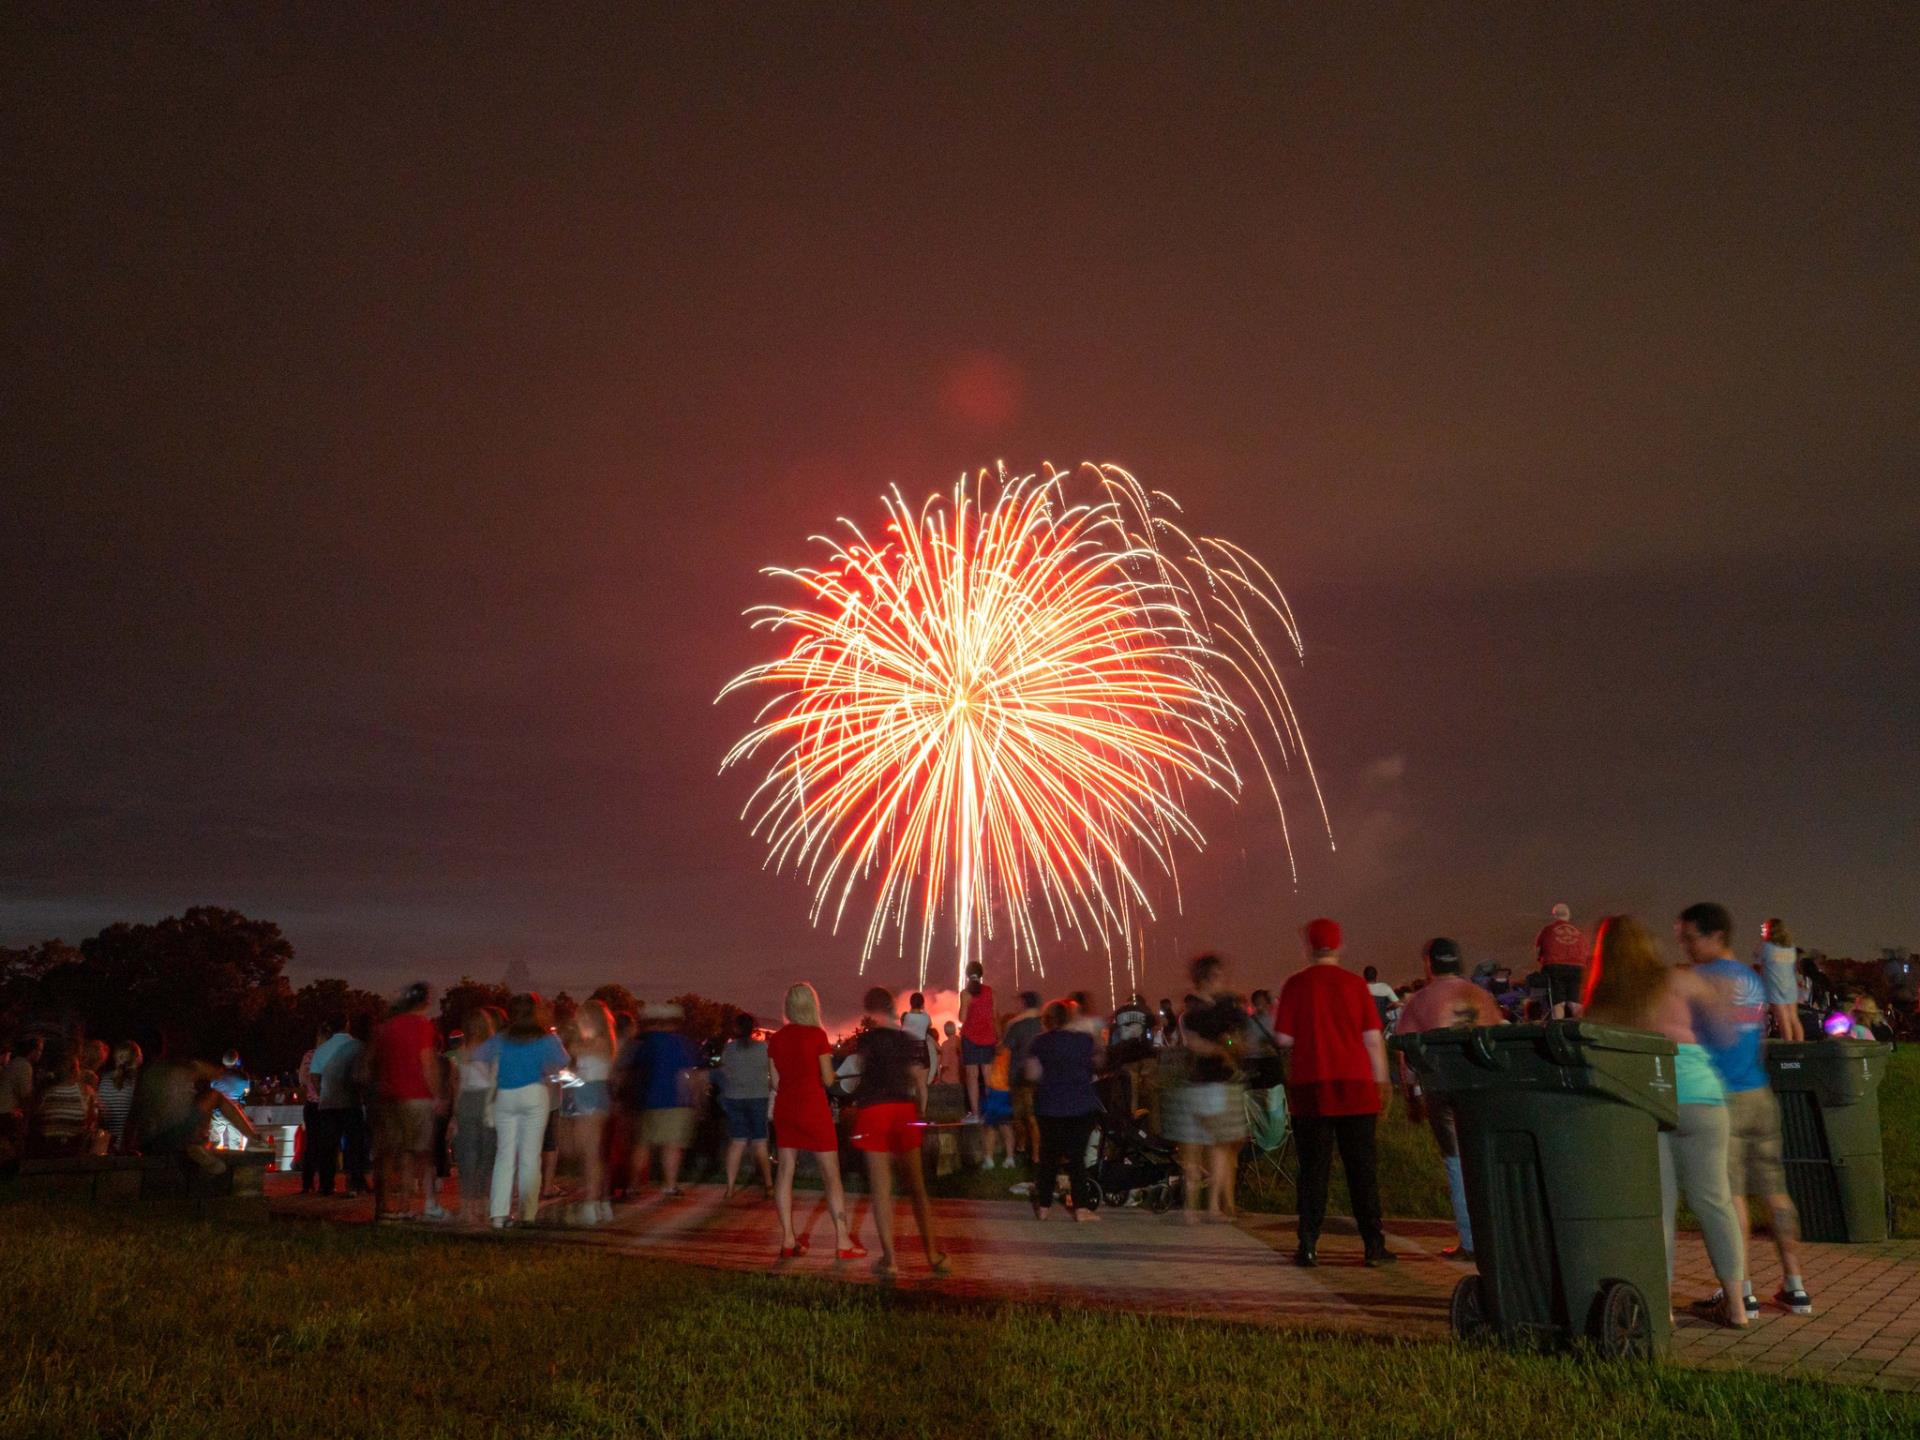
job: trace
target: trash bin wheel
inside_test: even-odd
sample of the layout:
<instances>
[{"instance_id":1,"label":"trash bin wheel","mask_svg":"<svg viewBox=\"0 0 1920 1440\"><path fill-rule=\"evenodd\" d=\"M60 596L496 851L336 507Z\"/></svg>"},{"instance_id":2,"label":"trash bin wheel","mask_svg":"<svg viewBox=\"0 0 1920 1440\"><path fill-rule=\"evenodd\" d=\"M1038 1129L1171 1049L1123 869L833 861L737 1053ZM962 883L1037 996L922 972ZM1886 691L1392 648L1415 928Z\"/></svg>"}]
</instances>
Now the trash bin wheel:
<instances>
[{"instance_id":1,"label":"trash bin wheel","mask_svg":"<svg viewBox=\"0 0 1920 1440\"><path fill-rule=\"evenodd\" d=\"M1653 1319L1646 1298L1636 1285L1628 1281L1612 1281L1605 1284L1598 1298L1594 1337L1601 1353L1609 1359L1650 1358L1653 1348Z\"/></svg>"},{"instance_id":2,"label":"trash bin wheel","mask_svg":"<svg viewBox=\"0 0 1920 1440\"><path fill-rule=\"evenodd\" d=\"M1487 1314L1481 1277L1476 1274L1463 1277L1453 1291L1449 1308L1449 1317L1454 1334L1462 1340L1475 1341L1489 1338L1493 1326Z\"/></svg>"}]
</instances>

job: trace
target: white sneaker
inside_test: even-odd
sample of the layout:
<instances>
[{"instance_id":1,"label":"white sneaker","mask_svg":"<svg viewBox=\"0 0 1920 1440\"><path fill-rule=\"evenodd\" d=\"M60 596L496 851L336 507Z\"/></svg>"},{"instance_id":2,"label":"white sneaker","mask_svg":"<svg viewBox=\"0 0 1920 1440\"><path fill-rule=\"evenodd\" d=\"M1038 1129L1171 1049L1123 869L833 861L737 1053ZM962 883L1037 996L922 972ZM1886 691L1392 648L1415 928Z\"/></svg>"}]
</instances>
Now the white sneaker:
<instances>
[{"instance_id":1,"label":"white sneaker","mask_svg":"<svg viewBox=\"0 0 1920 1440\"><path fill-rule=\"evenodd\" d=\"M962 1125L977 1125L981 1123L981 1115L977 1112L968 1112L963 1118Z\"/></svg>"},{"instance_id":2,"label":"white sneaker","mask_svg":"<svg viewBox=\"0 0 1920 1440\"><path fill-rule=\"evenodd\" d=\"M445 1221L451 1218L450 1213L436 1202L426 1207L423 1212L424 1218L430 1221Z\"/></svg>"},{"instance_id":3,"label":"white sneaker","mask_svg":"<svg viewBox=\"0 0 1920 1440\"><path fill-rule=\"evenodd\" d=\"M596 1201L596 1210L599 1221L603 1223L611 1221L613 1217L613 1208L611 1202L606 1200Z\"/></svg>"}]
</instances>

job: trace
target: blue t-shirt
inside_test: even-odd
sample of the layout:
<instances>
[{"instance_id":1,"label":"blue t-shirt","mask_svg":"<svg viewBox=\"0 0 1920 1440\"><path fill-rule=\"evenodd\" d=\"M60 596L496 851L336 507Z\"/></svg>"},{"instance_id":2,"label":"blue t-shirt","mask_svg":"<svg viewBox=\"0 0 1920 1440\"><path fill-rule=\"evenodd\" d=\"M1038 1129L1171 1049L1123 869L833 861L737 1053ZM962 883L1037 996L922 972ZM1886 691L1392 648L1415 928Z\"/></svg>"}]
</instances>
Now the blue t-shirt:
<instances>
[{"instance_id":1,"label":"blue t-shirt","mask_svg":"<svg viewBox=\"0 0 1920 1440\"><path fill-rule=\"evenodd\" d=\"M1094 1087L1094 1038L1085 1032L1056 1029L1039 1034L1026 1047L1027 1058L1039 1061L1041 1073L1034 1090L1033 1107L1035 1115L1051 1118L1074 1117L1098 1112L1102 1109Z\"/></svg>"},{"instance_id":2,"label":"blue t-shirt","mask_svg":"<svg viewBox=\"0 0 1920 1440\"><path fill-rule=\"evenodd\" d=\"M472 1056L472 1061L497 1064L496 1085L499 1090L518 1089L543 1082L547 1076L567 1065L567 1054L559 1038L550 1032L536 1038L518 1038L497 1033L481 1043Z\"/></svg>"},{"instance_id":3,"label":"blue t-shirt","mask_svg":"<svg viewBox=\"0 0 1920 1440\"><path fill-rule=\"evenodd\" d=\"M211 1088L221 1093L237 1105L243 1102L250 1088L250 1081L243 1073L230 1069L224 1071L211 1081Z\"/></svg>"},{"instance_id":4,"label":"blue t-shirt","mask_svg":"<svg viewBox=\"0 0 1920 1440\"><path fill-rule=\"evenodd\" d=\"M1752 967L1731 957L1704 963L1696 968L1704 977L1730 993L1731 1029L1727 1035L1715 1035L1703 1029L1700 1038L1727 1090L1736 1093L1766 1088L1770 1084L1762 1053L1766 1012L1765 995L1761 980Z\"/></svg>"},{"instance_id":5,"label":"blue t-shirt","mask_svg":"<svg viewBox=\"0 0 1920 1440\"><path fill-rule=\"evenodd\" d=\"M699 1066L700 1056L694 1044L684 1036L671 1031L647 1031L640 1036L633 1066L643 1109L667 1109L683 1107L687 1104L680 1081L681 1073Z\"/></svg>"}]
</instances>

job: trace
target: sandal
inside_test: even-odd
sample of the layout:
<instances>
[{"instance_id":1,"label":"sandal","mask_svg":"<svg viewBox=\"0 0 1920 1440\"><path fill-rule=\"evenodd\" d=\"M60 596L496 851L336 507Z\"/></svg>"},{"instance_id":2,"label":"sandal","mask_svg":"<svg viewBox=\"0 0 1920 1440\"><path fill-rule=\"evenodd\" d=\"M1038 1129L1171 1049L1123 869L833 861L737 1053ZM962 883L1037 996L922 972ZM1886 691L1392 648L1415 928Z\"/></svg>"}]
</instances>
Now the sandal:
<instances>
[{"instance_id":1,"label":"sandal","mask_svg":"<svg viewBox=\"0 0 1920 1440\"><path fill-rule=\"evenodd\" d=\"M837 1249L836 1256L839 1261L849 1261L867 1257L870 1252L856 1241L848 1247Z\"/></svg>"}]
</instances>

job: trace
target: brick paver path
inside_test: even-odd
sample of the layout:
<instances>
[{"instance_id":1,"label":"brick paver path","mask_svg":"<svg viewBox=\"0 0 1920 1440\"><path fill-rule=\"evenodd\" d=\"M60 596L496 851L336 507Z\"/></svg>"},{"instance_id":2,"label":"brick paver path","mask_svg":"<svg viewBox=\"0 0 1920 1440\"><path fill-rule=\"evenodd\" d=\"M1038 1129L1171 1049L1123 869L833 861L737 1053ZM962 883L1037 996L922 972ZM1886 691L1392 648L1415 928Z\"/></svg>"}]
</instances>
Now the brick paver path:
<instances>
[{"instance_id":1,"label":"brick paver path","mask_svg":"<svg viewBox=\"0 0 1920 1440\"><path fill-rule=\"evenodd\" d=\"M1376 1271L1361 1266L1358 1238L1333 1229L1321 1240L1319 1269L1304 1272L1290 1265L1294 1234L1290 1217L1250 1214L1231 1226L1185 1224L1180 1216L1107 1210L1099 1223L1076 1224L1059 1211L1044 1225L1020 1202L940 1200L935 1223L954 1263L951 1276L938 1280L925 1270L909 1205L899 1202L903 1287L968 1298L1102 1307L1231 1321L1447 1339L1447 1297L1468 1266L1440 1258L1452 1227L1433 1221L1390 1221L1390 1238L1403 1263ZM1920 1241L1805 1246L1817 1315L1797 1318L1767 1302L1757 1323L1738 1333L1687 1316L1684 1302L1716 1288L1699 1236L1682 1234L1678 1264L1675 1354L1685 1363L1826 1377L1920 1392ZM539 1226L502 1237L504 1243L571 1243L715 1268L810 1275L874 1284L869 1261L836 1264L823 1198L817 1191L796 1194L797 1221L812 1233L815 1249L799 1261L777 1261L778 1230L772 1207L752 1190L725 1202L717 1185L694 1185L679 1199L653 1194L618 1208L612 1224L583 1230L556 1225L565 1207L549 1206ZM276 1215L369 1221L368 1201L298 1196L289 1177L268 1182ZM1779 1282L1774 1256L1758 1236L1751 1248L1763 1299ZM861 1238L871 1249L876 1242L863 1197L853 1197Z\"/></svg>"}]
</instances>

